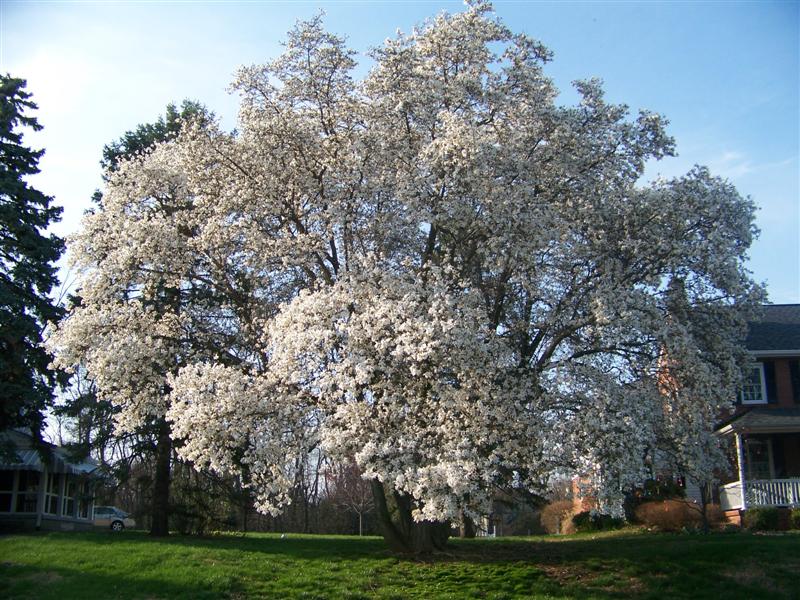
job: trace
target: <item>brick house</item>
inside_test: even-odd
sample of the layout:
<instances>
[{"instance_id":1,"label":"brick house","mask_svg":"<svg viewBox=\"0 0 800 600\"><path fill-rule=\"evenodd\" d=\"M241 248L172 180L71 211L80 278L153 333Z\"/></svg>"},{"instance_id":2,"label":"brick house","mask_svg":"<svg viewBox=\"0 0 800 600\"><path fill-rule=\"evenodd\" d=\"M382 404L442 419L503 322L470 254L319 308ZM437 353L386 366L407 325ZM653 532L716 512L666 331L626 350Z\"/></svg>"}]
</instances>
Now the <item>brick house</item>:
<instances>
[{"instance_id":1,"label":"brick house","mask_svg":"<svg viewBox=\"0 0 800 600\"><path fill-rule=\"evenodd\" d=\"M800 507L800 305L765 305L762 320L750 325L746 346L753 360L733 414L717 427L718 434L728 441L731 458L730 472L719 489L720 504L730 520L740 523L741 513L749 508L763 506Z\"/></svg>"}]
</instances>

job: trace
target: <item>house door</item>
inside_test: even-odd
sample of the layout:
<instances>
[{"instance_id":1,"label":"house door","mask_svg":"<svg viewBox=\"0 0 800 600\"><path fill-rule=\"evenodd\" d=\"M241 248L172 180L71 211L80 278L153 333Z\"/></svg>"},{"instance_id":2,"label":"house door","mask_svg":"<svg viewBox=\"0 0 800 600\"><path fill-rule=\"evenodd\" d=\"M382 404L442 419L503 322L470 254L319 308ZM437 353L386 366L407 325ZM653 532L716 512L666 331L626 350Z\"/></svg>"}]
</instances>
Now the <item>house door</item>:
<instances>
[{"instance_id":1,"label":"house door","mask_svg":"<svg viewBox=\"0 0 800 600\"><path fill-rule=\"evenodd\" d=\"M771 440L768 438L749 438L745 440L746 451L747 477L749 481L756 480L774 479L774 473Z\"/></svg>"}]
</instances>

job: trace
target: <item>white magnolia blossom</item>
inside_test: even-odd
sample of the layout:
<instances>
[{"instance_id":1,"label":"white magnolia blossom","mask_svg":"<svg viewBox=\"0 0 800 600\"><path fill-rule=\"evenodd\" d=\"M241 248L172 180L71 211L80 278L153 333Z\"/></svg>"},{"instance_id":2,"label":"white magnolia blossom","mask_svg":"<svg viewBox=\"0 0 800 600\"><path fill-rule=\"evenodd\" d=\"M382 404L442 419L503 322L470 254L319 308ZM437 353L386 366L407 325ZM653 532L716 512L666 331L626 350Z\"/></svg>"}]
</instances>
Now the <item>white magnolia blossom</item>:
<instances>
[{"instance_id":1,"label":"white magnolia blossom","mask_svg":"<svg viewBox=\"0 0 800 600\"><path fill-rule=\"evenodd\" d=\"M351 78L355 55L315 19L291 31L284 56L270 63L241 69L233 86L243 98L237 131L228 134L206 124L188 124L179 138L125 164L111 180L101 208L88 217L70 248L83 272L81 301L52 339L62 365L83 363L103 394L121 406L120 426L133 427L145 414L168 414L181 455L202 467L239 475L257 492L260 509L275 512L288 502L295 458L318 447L335 456L354 456L362 473L413 499L416 520L443 520L485 513L495 486L517 485L541 492L551 473L569 469L593 485L604 509L619 507L623 491L648 477L656 450L670 447L673 466L698 477L711 477L720 457L711 429L719 410L733 399L742 357L738 344L749 310L762 296L742 265L753 234L753 204L700 166L683 177L637 187L646 161L673 153L663 118L646 111L631 119L626 107L606 103L598 80L576 83L582 99L576 108L555 105L557 91L542 70L550 54L536 41L506 29L483 3L473 3L462 14L443 15L373 51L375 65L362 82Z\"/></svg>"},{"instance_id":2,"label":"white magnolia blossom","mask_svg":"<svg viewBox=\"0 0 800 600\"><path fill-rule=\"evenodd\" d=\"M200 468L208 468L219 473L245 472L249 483L256 493L256 508L273 514L290 501L287 493L294 481L294 474L289 467L297 456L304 454L316 445L317 431L314 414L302 401L302 395L287 392L279 382L270 381L268 377L248 376L238 369L219 365L197 364L183 368L178 376L169 379L175 400L170 412L179 416L174 422L173 435L186 441L181 448L181 455Z\"/></svg>"}]
</instances>

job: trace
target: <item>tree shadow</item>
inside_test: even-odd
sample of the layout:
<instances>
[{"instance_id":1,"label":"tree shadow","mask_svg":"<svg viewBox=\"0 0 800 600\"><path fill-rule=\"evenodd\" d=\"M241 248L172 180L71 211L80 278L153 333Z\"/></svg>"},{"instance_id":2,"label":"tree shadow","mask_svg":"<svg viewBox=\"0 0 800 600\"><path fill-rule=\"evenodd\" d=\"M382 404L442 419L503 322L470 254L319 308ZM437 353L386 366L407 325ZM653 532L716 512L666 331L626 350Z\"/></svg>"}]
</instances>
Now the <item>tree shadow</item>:
<instances>
[{"instance_id":1,"label":"tree shadow","mask_svg":"<svg viewBox=\"0 0 800 600\"><path fill-rule=\"evenodd\" d=\"M96 598L100 599L111 598L169 598L199 600L238 596L241 590L235 577L228 580L217 580L212 583L195 582L191 583L171 581L168 577L156 577L145 574L137 577L60 567L50 569L18 564L7 561L0 564L0 581L4 582L4 589L0 596L9 600L19 598L35 598L39 600L62 600L70 598L81 599Z\"/></svg>"},{"instance_id":2,"label":"tree shadow","mask_svg":"<svg viewBox=\"0 0 800 600\"><path fill-rule=\"evenodd\" d=\"M198 571L200 580L178 586L156 568L142 567L141 576L98 573L96 566L86 570L54 569L58 582L46 568L1 564L0 573L24 583L27 576L37 591L26 596L24 588L8 597L57 597L39 594L38 589L61 588L61 597L138 597L169 598L251 597L252 585L262 585L265 597L374 598L380 588L398 590L396 598L427 597L412 590L448 590L452 597L495 598L519 598L539 595L557 598L628 598L632 597L715 598L791 597L792 575L800 564L785 557L800 556L800 535L765 537L738 533L709 535L618 533L611 536L453 540L446 552L428 556L403 556L390 553L381 538L298 535L233 534L153 538L142 532L125 532L118 534L107 532L38 534L52 537L54 543L68 541L72 551L102 556L107 549L109 556L126 548L150 556L176 556L185 548L188 561L218 560L225 567ZM298 574L292 580L282 579L284 596L270 573L282 575L290 570ZM250 571L243 574L238 571L239 560L251 561ZM340 593L351 581L355 587L348 596ZM3 573L7 570L21 569L20 573ZM340 590L328 596L328 589Z\"/></svg>"}]
</instances>

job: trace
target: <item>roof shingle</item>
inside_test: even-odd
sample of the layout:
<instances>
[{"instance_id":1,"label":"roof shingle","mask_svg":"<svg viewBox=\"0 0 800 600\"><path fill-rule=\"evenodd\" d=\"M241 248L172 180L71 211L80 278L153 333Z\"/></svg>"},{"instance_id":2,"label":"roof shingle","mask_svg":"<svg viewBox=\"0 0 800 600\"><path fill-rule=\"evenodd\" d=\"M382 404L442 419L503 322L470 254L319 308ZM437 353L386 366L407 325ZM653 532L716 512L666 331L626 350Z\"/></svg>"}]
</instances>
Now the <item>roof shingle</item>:
<instances>
[{"instance_id":1,"label":"roof shingle","mask_svg":"<svg viewBox=\"0 0 800 600\"><path fill-rule=\"evenodd\" d=\"M800 350L800 304L784 304L782 305L764 305L763 310L763 318L757 322L750 323L746 344L747 350L759 352Z\"/></svg>"}]
</instances>

